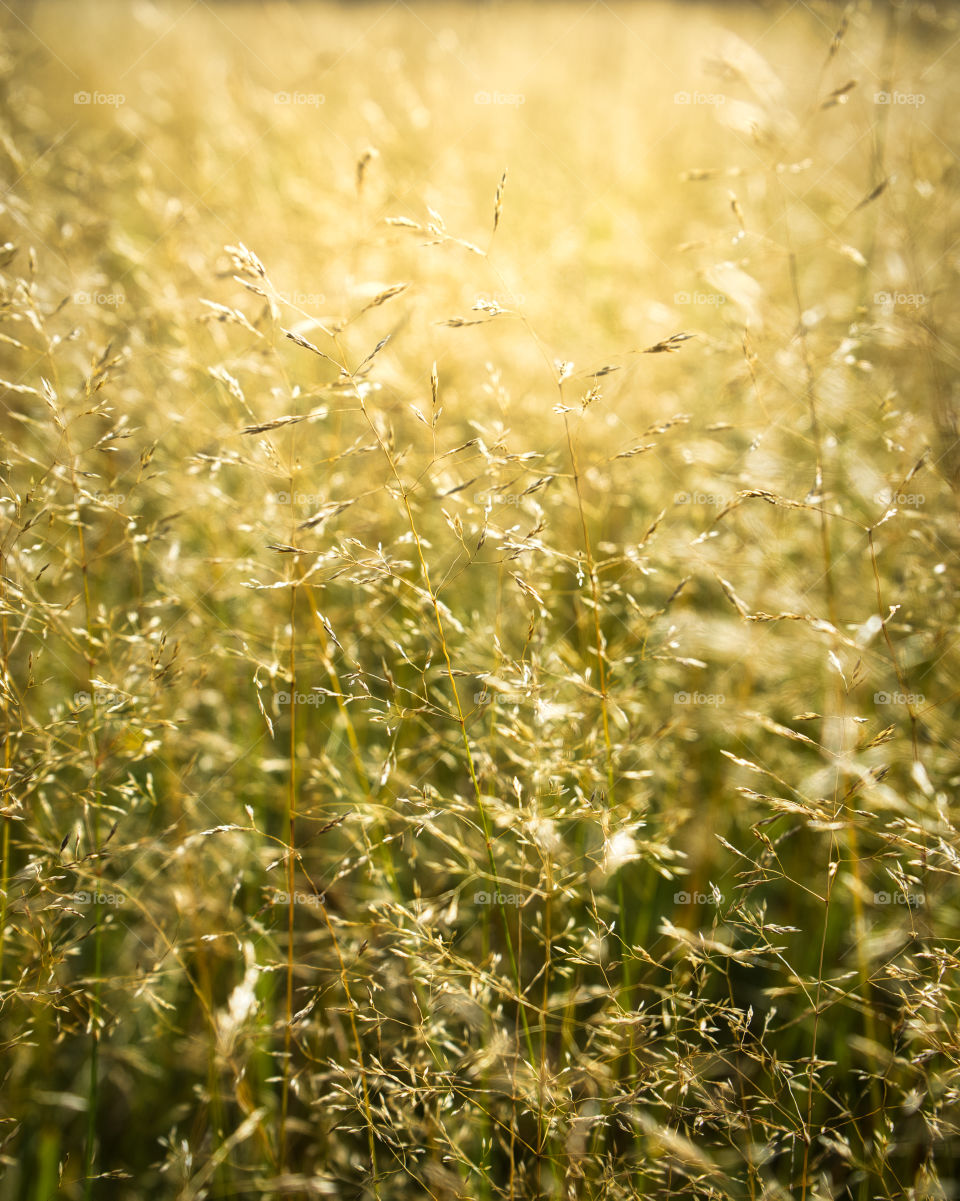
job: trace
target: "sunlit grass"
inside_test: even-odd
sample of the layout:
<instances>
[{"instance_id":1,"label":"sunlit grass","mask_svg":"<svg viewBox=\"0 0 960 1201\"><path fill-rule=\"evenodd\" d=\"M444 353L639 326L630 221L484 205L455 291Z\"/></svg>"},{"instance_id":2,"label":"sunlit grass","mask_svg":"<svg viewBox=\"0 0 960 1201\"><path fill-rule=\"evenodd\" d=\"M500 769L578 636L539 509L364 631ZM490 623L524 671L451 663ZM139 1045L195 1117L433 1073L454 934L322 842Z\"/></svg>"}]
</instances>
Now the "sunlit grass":
<instances>
[{"instance_id":1,"label":"sunlit grass","mask_svg":"<svg viewBox=\"0 0 960 1201\"><path fill-rule=\"evenodd\" d=\"M576 6L153 5L39 4L3 15L0 365L2 462L2 985L4 1198L401 1197L953 1197L957 1186L957 592L955 21L921 5L878 11Z\"/></svg>"}]
</instances>

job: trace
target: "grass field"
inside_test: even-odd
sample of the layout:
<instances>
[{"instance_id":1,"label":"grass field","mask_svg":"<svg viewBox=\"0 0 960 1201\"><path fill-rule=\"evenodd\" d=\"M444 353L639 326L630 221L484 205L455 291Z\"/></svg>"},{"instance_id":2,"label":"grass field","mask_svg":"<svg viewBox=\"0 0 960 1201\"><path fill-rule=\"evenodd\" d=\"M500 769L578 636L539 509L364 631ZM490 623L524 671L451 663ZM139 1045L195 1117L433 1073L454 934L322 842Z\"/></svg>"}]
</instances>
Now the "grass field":
<instances>
[{"instance_id":1,"label":"grass field","mask_svg":"<svg viewBox=\"0 0 960 1201\"><path fill-rule=\"evenodd\" d=\"M2 802L0 1201L244 1198L924 1199L960 1197L959 844L960 386L958 355L960 20L947 5L364 4L12 2L0 5L0 369Z\"/></svg>"}]
</instances>

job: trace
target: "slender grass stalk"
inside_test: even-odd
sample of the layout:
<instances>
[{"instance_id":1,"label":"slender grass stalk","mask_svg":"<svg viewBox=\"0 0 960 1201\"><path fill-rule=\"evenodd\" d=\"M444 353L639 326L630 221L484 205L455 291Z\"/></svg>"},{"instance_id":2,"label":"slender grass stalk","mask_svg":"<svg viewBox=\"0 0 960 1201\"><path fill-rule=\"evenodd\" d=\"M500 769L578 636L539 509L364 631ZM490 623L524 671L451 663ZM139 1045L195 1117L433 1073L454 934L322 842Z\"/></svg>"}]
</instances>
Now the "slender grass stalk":
<instances>
[{"instance_id":1,"label":"slender grass stalk","mask_svg":"<svg viewBox=\"0 0 960 1201\"><path fill-rule=\"evenodd\" d=\"M600 620L601 602L597 570L585 511L581 477L568 416L565 412L563 418L569 459L577 500L577 505L592 602L594 645L598 667L598 689L600 702L608 794L607 801L611 812L616 813L616 787L614 769L614 752L609 719L609 684L606 653ZM623 871L617 871L617 895L621 948L620 983L618 997L619 1006L627 1014L631 1013L633 983L631 966L633 954L630 939L634 924L629 918ZM628 1045L626 1054L617 1061L615 1069L616 1080L622 1079L624 1071L634 1070L636 1063L635 1033L633 1024L629 1022ZM563 398L563 380L559 384L561 403Z\"/></svg>"},{"instance_id":2,"label":"slender grass stalk","mask_svg":"<svg viewBox=\"0 0 960 1201\"><path fill-rule=\"evenodd\" d=\"M73 525L77 541L84 617L84 647L85 685L90 698L90 720L87 736L90 771L85 808L91 819L91 855L95 863L96 892L100 892L99 882L102 877L100 811L101 807L100 788L101 753L98 744L98 714L97 689L94 683L94 618L89 558L82 517L77 455L71 443L69 420L59 411L58 402L62 388L52 340L47 336L46 354L54 383L48 395L48 403L60 435L59 452L64 452L76 516ZM103 934L100 903L93 905L93 983L90 995L90 1036L86 1112L86 1133L84 1155L84 1201L93 1201L97 1162L97 1137L100 1095L100 1054L103 970Z\"/></svg>"},{"instance_id":3,"label":"slender grass stalk","mask_svg":"<svg viewBox=\"0 0 960 1201\"><path fill-rule=\"evenodd\" d=\"M788 257L791 288L797 317L802 360L805 374L805 391L809 410L816 465L815 485L823 567L823 580L830 623L835 632L839 629L833 564L826 507L823 502L824 491L823 440L818 413L815 376L809 350L795 254L791 248ZM876 1045L876 1028L871 993L870 971L866 956L866 926L862 903L863 873L855 819L847 823L847 839L851 870L854 879L853 904L856 927L856 951L860 990L863 999L864 1035L872 1045ZM882 1099L876 1073L870 1074L870 1091L874 1123L881 1121ZM847 699L838 679L834 686L834 703L839 716L847 710ZM839 807L841 783L839 767L836 776L834 803ZM809 1148L805 1143L804 1160L804 1192L807 1186L806 1169ZM816 1056L817 1021L814 1022L812 1061ZM833 635L834 655L840 648L838 635ZM812 1086L807 1102L812 1105ZM867 1201L863 1193L860 1201ZM789 235L789 224L785 221Z\"/></svg>"},{"instance_id":4,"label":"slender grass stalk","mask_svg":"<svg viewBox=\"0 0 960 1201\"><path fill-rule=\"evenodd\" d=\"M591 592L594 636L598 667L598 692L600 701L608 792L608 797L611 808L615 807L614 751L610 733L607 661L600 621L601 609L597 571L584 507L582 482L568 417L564 413L564 424L571 469L576 495L586 563ZM559 386L562 401L562 381Z\"/></svg>"},{"instance_id":5,"label":"slender grass stalk","mask_svg":"<svg viewBox=\"0 0 960 1201\"><path fill-rule=\"evenodd\" d=\"M289 631L287 671L290 687L290 719L288 743L287 830L286 880L287 892L287 949L285 979L285 1009L283 1059L281 1074L281 1105L279 1121L278 1158L281 1172L287 1171L287 1127L291 1073L292 1027L294 1011L296 864L297 856L297 834L296 830L298 794L297 761L297 599L298 582L295 577L297 567L295 561L290 567ZM291 506L291 543L294 538L293 527L292 497L296 477L291 469L290 480Z\"/></svg>"},{"instance_id":6,"label":"slender grass stalk","mask_svg":"<svg viewBox=\"0 0 960 1201\"><path fill-rule=\"evenodd\" d=\"M84 1166L84 1201L93 1201L97 1155L97 1128L99 1113L99 1058L101 1030L103 943L101 907L98 903L93 906L93 985L90 1016L91 1034L87 1102L86 1144ZM94 676L94 662L91 650L93 635L93 618L88 558L81 516L78 511L76 523L80 559L87 645L86 654L86 689L90 696L90 737L93 768L89 788L92 807L92 851L96 864L95 874L98 894L102 868L99 857L101 840L99 775L100 771L100 755L97 745L98 709ZM70 460L71 481L74 489L75 505L79 500L76 473L76 461L69 443L69 436L64 429L64 437Z\"/></svg>"},{"instance_id":7,"label":"slender grass stalk","mask_svg":"<svg viewBox=\"0 0 960 1201\"><path fill-rule=\"evenodd\" d=\"M381 1194L376 1141L367 1070L362 1042L356 1020L357 1006L351 994L347 967L332 923L326 906L321 903L321 912L332 942L339 966L341 984L346 998L348 1015L360 1077L363 1109L366 1127L368 1149L371 1167L370 1176L374 1197L379 1200Z\"/></svg>"},{"instance_id":8,"label":"slender grass stalk","mask_svg":"<svg viewBox=\"0 0 960 1201\"><path fill-rule=\"evenodd\" d=\"M814 1008L811 1051L806 1070L807 1101L805 1121L802 1129L803 1155L801 1181L801 1201L805 1201L811 1185L809 1169L810 1165L810 1152L813 1140L813 1119L814 1079L816 1070L824 976L824 962L829 930L830 902L839 861L832 857L828 870L823 919L820 943Z\"/></svg>"},{"instance_id":9,"label":"slender grass stalk","mask_svg":"<svg viewBox=\"0 0 960 1201\"><path fill-rule=\"evenodd\" d=\"M531 1064L535 1062L532 1036L527 1015L519 967L504 903L499 899L501 895L501 882L493 851L493 833L479 784L472 752L466 730L466 722L454 674L438 600L431 583L428 568L406 489L402 482L393 457L383 440L375 422L370 417L363 397L358 390L357 395L363 413L387 461L400 491L408 523L416 545L418 559L437 626L448 679L452 690L457 713L456 721L460 730L468 770L475 797L485 843L488 864L492 879L497 887L498 904L510 963L517 989L517 1002Z\"/></svg>"},{"instance_id":10,"label":"slender grass stalk","mask_svg":"<svg viewBox=\"0 0 960 1201\"><path fill-rule=\"evenodd\" d=\"M2 700L4 720L4 746L3 750L4 782L8 781L13 757L12 733L13 729L10 708L13 701L13 682L10 669L7 587L6 583L8 566L5 553L0 553L0 639L2 643L0 650L0 670L2 674ZM4 973L10 868L11 836L12 817L3 815L2 850L0 854L0 988L4 981Z\"/></svg>"}]
</instances>

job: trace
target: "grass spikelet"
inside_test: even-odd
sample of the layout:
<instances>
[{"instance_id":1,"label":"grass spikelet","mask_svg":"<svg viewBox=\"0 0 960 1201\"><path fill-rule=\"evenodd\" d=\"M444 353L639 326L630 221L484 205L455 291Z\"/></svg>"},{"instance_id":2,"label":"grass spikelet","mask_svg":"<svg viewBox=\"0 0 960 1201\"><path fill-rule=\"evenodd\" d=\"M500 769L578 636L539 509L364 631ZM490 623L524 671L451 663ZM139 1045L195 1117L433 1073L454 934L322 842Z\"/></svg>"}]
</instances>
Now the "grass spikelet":
<instances>
[{"instance_id":1,"label":"grass spikelet","mask_svg":"<svg viewBox=\"0 0 960 1201\"><path fill-rule=\"evenodd\" d=\"M495 199L493 223L493 233L496 233L502 212L502 204L507 174L506 168L501 176L500 180L497 187Z\"/></svg>"}]
</instances>

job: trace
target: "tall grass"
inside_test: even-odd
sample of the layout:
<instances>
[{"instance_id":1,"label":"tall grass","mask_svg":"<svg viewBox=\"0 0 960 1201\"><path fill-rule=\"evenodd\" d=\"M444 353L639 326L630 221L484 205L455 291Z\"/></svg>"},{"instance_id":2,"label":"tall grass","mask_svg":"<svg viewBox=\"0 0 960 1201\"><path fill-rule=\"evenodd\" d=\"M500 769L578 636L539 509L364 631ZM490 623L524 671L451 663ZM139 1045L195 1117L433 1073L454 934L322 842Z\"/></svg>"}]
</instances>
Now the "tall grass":
<instances>
[{"instance_id":1,"label":"tall grass","mask_svg":"<svg viewBox=\"0 0 960 1201\"><path fill-rule=\"evenodd\" d=\"M1 1198L718 1198L948 1198L958 1193L957 617L957 217L955 19L929 5L754 9L140 4L125 10L88 1L3 12L0 252L0 646L4 743L0 887Z\"/></svg>"}]
</instances>

